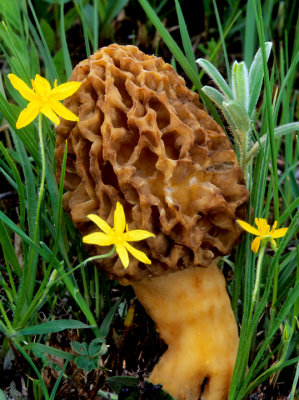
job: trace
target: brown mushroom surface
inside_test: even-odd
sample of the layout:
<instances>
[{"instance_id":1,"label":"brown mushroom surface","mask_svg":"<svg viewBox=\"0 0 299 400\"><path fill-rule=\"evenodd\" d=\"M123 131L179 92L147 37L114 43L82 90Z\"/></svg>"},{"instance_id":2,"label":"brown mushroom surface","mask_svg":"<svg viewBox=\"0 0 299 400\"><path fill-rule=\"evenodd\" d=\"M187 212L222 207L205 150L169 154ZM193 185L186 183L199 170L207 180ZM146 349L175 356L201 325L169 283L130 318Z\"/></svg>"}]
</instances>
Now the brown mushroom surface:
<instances>
[{"instance_id":1,"label":"brown mushroom surface","mask_svg":"<svg viewBox=\"0 0 299 400\"><path fill-rule=\"evenodd\" d=\"M238 240L241 230L235 222L236 218L244 219L248 194L233 148L222 130L200 105L197 94L187 88L183 79L163 59L144 54L134 46L121 46L113 44L98 51L75 67L70 80L83 81L80 89L63 103L80 118L78 123L62 120L57 129L56 153L57 163L57 179L60 177L65 141L67 140L67 162L65 182L64 206L83 235L93 232L96 226L87 218L87 214L97 214L113 227L113 216L117 200L123 205L129 229L145 229L157 235L135 245L152 259L152 264L146 265L131 257L129 267L124 269L118 257L107 259L99 265L110 278L116 278L123 284L132 284L138 297L156 323L169 348L153 372L151 379L162 384L178 399L197 400L201 394L201 385L205 377L210 380L203 392L204 399L226 399L238 341L237 330L222 275L215 265L216 257L229 253ZM90 245L89 250L93 255L107 252L108 248ZM178 326L187 328L183 335L175 335ZM211 338L217 337L210 346L207 341L209 324ZM186 366L188 353L195 355L191 359L192 366ZM220 368L210 368L213 363ZM189 292L186 282L191 284ZM222 319L226 321L224 331ZM179 342L172 340L178 336Z\"/></svg>"}]
</instances>

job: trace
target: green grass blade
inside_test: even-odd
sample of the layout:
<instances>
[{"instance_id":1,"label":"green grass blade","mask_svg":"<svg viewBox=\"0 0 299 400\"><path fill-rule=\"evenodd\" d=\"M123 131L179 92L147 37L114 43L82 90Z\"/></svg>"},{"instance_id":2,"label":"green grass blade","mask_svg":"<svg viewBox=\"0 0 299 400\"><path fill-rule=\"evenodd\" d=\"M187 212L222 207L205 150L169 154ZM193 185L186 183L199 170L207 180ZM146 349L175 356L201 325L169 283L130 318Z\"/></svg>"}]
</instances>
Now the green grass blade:
<instances>
[{"instance_id":1,"label":"green grass blade","mask_svg":"<svg viewBox=\"0 0 299 400\"><path fill-rule=\"evenodd\" d=\"M61 370L53 388L50 396L50 400L55 400L55 396L58 389L60 383L64 375L66 368L68 364L68 360L66 360Z\"/></svg>"},{"instance_id":2,"label":"green grass blade","mask_svg":"<svg viewBox=\"0 0 299 400\"><path fill-rule=\"evenodd\" d=\"M291 391L290 395L289 400L294 400L295 392L296 392L296 388L298 388L299 373L299 361L297 364L295 377L294 378ZM296 398L298 398L297 395Z\"/></svg>"},{"instance_id":3,"label":"green grass blade","mask_svg":"<svg viewBox=\"0 0 299 400\"><path fill-rule=\"evenodd\" d=\"M251 0L247 0L246 13L245 32L244 55L244 59L247 66L249 68L252 62L255 48L256 40L256 25L254 12L253 5L253 1Z\"/></svg>"},{"instance_id":4,"label":"green grass blade","mask_svg":"<svg viewBox=\"0 0 299 400\"><path fill-rule=\"evenodd\" d=\"M107 4L106 3L105 14L103 21L102 20L103 26L102 31L106 30L108 26L121 10L125 7L128 2L128 0L109 0Z\"/></svg>"},{"instance_id":5,"label":"green grass blade","mask_svg":"<svg viewBox=\"0 0 299 400\"><path fill-rule=\"evenodd\" d=\"M60 7L60 35L62 48L64 61L67 78L69 78L72 72L72 65L68 48L67 44L65 31L64 14L64 4L65 3L61 2Z\"/></svg>"},{"instance_id":6,"label":"green grass blade","mask_svg":"<svg viewBox=\"0 0 299 400\"><path fill-rule=\"evenodd\" d=\"M25 15L28 22L29 27L32 34L35 38L39 44L39 48L39 49L44 56L44 61L47 68L49 70L50 78L53 82L56 78L59 80L59 75L57 71L54 63L44 36L38 19L33 6L31 0L27 0L31 11L32 13L35 25L38 31L39 37L38 36L35 29L34 25L31 22L27 13ZM40 45L41 41L42 45Z\"/></svg>"},{"instance_id":7,"label":"green grass blade","mask_svg":"<svg viewBox=\"0 0 299 400\"><path fill-rule=\"evenodd\" d=\"M22 167L25 179L25 187L27 206L28 226L29 230L29 234L33 237L35 222L37 201L36 188L36 182L34 174L33 169L32 163L31 163L24 147L22 143L18 137L13 134L13 137L16 150L20 158L20 162Z\"/></svg>"},{"instance_id":8,"label":"green grass blade","mask_svg":"<svg viewBox=\"0 0 299 400\"><path fill-rule=\"evenodd\" d=\"M13 246L12 241L2 221L0 221L0 240L3 252L5 256L5 257L9 262L13 269L16 275L20 278L22 275L22 270L21 268Z\"/></svg>"},{"instance_id":9,"label":"green grass blade","mask_svg":"<svg viewBox=\"0 0 299 400\"><path fill-rule=\"evenodd\" d=\"M268 347L272 340L272 339L282 323L287 316L290 310L294 304L299 295L299 284L297 284L289 293L286 299L279 312L276 316L275 321L270 331L269 331L256 356L248 371L246 378L242 386L243 390L249 385L255 369L258 365L264 354L264 353L268 351Z\"/></svg>"},{"instance_id":10,"label":"green grass blade","mask_svg":"<svg viewBox=\"0 0 299 400\"><path fill-rule=\"evenodd\" d=\"M98 4L98 0L94 0L93 3L94 7L94 11L93 28L93 52L96 52L98 49L99 43L98 45L99 31L99 19Z\"/></svg>"},{"instance_id":11,"label":"green grass blade","mask_svg":"<svg viewBox=\"0 0 299 400\"><path fill-rule=\"evenodd\" d=\"M78 0L79 2L79 6L76 0L73 0L79 16L81 20L82 24L84 41L85 45L86 54L87 58L91 55L91 53L89 41L89 34L91 37L91 35L86 22L86 19L83 6L82 4L82 0Z\"/></svg>"},{"instance_id":12,"label":"green grass blade","mask_svg":"<svg viewBox=\"0 0 299 400\"><path fill-rule=\"evenodd\" d=\"M44 381L39 371L32 360L31 359L29 355L25 352L20 344L16 342L14 342L14 345L17 349L27 361L33 369L35 372L38 378L43 391L44 397L45 395L45 400L49 400L49 395Z\"/></svg>"},{"instance_id":13,"label":"green grass blade","mask_svg":"<svg viewBox=\"0 0 299 400\"><path fill-rule=\"evenodd\" d=\"M35 353L36 356L39 357L41 352L42 353L48 354L71 361L75 361L75 356L69 353L62 350L39 343L28 343L25 347L26 350L30 350Z\"/></svg>"},{"instance_id":14,"label":"green grass blade","mask_svg":"<svg viewBox=\"0 0 299 400\"><path fill-rule=\"evenodd\" d=\"M117 302L112 306L101 324L100 328L100 332L99 337L101 337L106 338L106 337L108 334L114 315L125 295L125 292L124 292Z\"/></svg>"},{"instance_id":15,"label":"green grass blade","mask_svg":"<svg viewBox=\"0 0 299 400\"><path fill-rule=\"evenodd\" d=\"M9 165L10 169L15 181L17 186L17 190L19 198L20 206L19 204L20 215L19 220L21 229L25 230L25 199L24 186L21 179L20 175L14 163L9 155L8 151L6 150L2 142L0 142L0 149L2 152L6 160Z\"/></svg>"},{"instance_id":16,"label":"green grass blade","mask_svg":"<svg viewBox=\"0 0 299 400\"><path fill-rule=\"evenodd\" d=\"M254 8L256 19L257 27L262 56L264 73L264 84L266 96L266 112L268 128L269 135L270 141L271 159L273 175L272 178L273 189L274 211L274 217L277 221L279 217L279 208L278 185L277 158L277 151L275 146L274 131L274 122L272 110L272 93L271 89L268 69L267 64L267 54L264 33L264 29L261 8L261 4L259 0L257 7L254 2Z\"/></svg>"},{"instance_id":17,"label":"green grass blade","mask_svg":"<svg viewBox=\"0 0 299 400\"><path fill-rule=\"evenodd\" d=\"M25 336L28 335L42 335L59 332L63 330L70 329L85 329L93 327L85 324L80 321L67 319L59 319L45 322L37 325L22 329L17 332L17 335Z\"/></svg>"},{"instance_id":18,"label":"green grass blade","mask_svg":"<svg viewBox=\"0 0 299 400\"><path fill-rule=\"evenodd\" d=\"M249 384L246 390L245 389L243 393L241 393L242 398L247 398L252 391L259 385L263 382L270 376L275 374L275 372L282 370L282 369L295 364L298 363L299 357L295 358L287 361L283 363L279 363L268 370L267 370L263 373L257 378Z\"/></svg>"},{"instance_id":19,"label":"green grass blade","mask_svg":"<svg viewBox=\"0 0 299 400\"><path fill-rule=\"evenodd\" d=\"M192 68L194 69L195 73L197 73L197 68L195 60L195 58L192 46L187 27L183 16L179 1L175 0L176 11L177 13L180 31L182 41L185 53L186 56Z\"/></svg>"},{"instance_id":20,"label":"green grass blade","mask_svg":"<svg viewBox=\"0 0 299 400\"><path fill-rule=\"evenodd\" d=\"M215 0L213 0L213 4L216 18L218 28L220 36L220 39L223 51L225 61L227 77L228 77L228 81L231 85L230 68L226 48L222 26L220 19L218 10L217 5Z\"/></svg>"}]
</instances>

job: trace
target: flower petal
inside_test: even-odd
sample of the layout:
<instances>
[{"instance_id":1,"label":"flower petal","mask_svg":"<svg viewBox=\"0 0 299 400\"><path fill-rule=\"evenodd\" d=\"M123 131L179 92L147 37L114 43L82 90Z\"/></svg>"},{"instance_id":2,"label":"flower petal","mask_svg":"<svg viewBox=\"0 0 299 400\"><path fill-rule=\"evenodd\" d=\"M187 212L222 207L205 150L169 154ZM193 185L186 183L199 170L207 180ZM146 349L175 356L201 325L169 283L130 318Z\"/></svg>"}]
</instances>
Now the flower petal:
<instances>
[{"instance_id":1,"label":"flower petal","mask_svg":"<svg viewBox=\"0 0 299 400\"><path fill-rule=\"evenodd\" d=\"M242 228L248 232L253 234L256 235L260 235L260 232L255 228L246 222L241 220L237 220L237 222Z\"/></svg>"},{"instance_id":2,"label":"flower petal","mask_svg":"<svg viewBox=\"0 0 299 400\"><path fill-rule=\"evenodd\" d=\"M86 216L92 221L104 232L108 235L113 231L111 227L108 225L109 224L97 215L95 214L90 214Z\"/></svg>"},{"instance_id":3,"label":"flower petal","mask_svg":"<svg viewBox=\"0 0 299 400\"><path fill-rule=\"evenodd\" d=\"M150 237L154 237L156 236L152 233L148 231L144 230L131 230L133 231L128 231L126 234L126 240L129 241L138 241L146 239Z\"/></svg>"},{"instance_id":4,"label":"flower petal","mask_svg":"<svg viewBox=\"0 0 299 400\"><path fill-rule=\"evenodd\" d=\"M260 235L267 235L270 231L270 226L268 224L266 219L262 218L255 218L255 223L257 226L260 233Z\"/></svg>"},{"instance_id":5,"label":"flower petal","mask_svg":"<svg viewBox=\"0 0 299 400\"><path fill-rule=\"evenodd\" d=\"M90 234L83 237L83 242L88 244L92 244L100 246L109 246L113 244L113 239L104 233L100 232L97 232Z\"/></svg>"},{"instance_id":6,"label":"flower petal","mask_svg":"<svg viewBox=\"0 0 299 400\"><path fill-rule=\"evenodd\" d=\"M17 90L18 90L21 95L27 100L31 102L37 100L37 96L31 88L21 79L14 74L9 74L8 77L13 87Z\"/></svg>"},{"instance_id":7,"label":"flower petal","mask_svg":"<svg viewBox=\"0 0 299 400\"><path fill-rule=\"evenodd\" d=\"M151 260L147 257L145 253L141 251L136 249L128 243L125 243L124 245L129 252L137 259L142 262L146 264L151 264Z\"/></svg>"},{"instance_id":8,"label":"flower petal","mask_svg":"<svg viewBox=\"0 0 299 400\"><path fill-rule=\"evenodd\" d=\"M46 79L38 74L37 73L33 82L32 80L32 84L34 89L37 94L37 95L42 96L49 95L49 94L51 90L51 86L47 79Z\"/></svg>"},{"instance_id":9,"label":"flower petal","mask_svg":"<svg viewBox=\"0 0 299 400\"><path fill-rule=\"evenodd\" d=\"M69 110L62 104L57 101L50 100L48 104L54 112L58 114L58 115L66 120L75 121L79 121L79 120L78 116L77 116Z\"/></svg>"},{"instance_id":10,"label":"flower petal","mask_svg":"<svg viewBox=\"0 0 299 400\"><path fill-rule=\"evenodd\" d=\"M55 124L56 126L59 125L60 121L56 114L55 113L52 109L48 104L45 104L41 107L40 112L43 114Z\"/></svg>"},{"instance_id":11,"label":"flower petal","mask_svg":"<svg viewBox=\"0 0 299 400\"><path fill-rule=\"evenodd\" d=\"M120 234L124 232L126 224L125 216L123 207L120 202L117 202L116 207L114 214L114 229L116 234Z\"/></svg>"},{"instance_id":12,"label":"flower petal","mask_svg":"<svg viewBox=\"0 0 299 400\"><path fill-rule=\"evenodd\" d=\"M272 238L280 238L284 236L285 236L286 232L287 232L288 228L282 228L278 229L271 233Z\"/></svg>"},{"instance_id":13,"label":"flower petal","mask_svg":"<svg viewBox=\"0 0 299 400\"><path fill-rule=\"evenodd\" d=\"M55 87L55 85L54 84L54 89L52 89L50 95L52 100L59 101L71 96L73 94L78 90L82 83L83 82L78 82L72 81L74 82L68 82Z\"/></svg>"},{"instance_id":14,"label":"flower petal","mask_svg":"<svg viewBox=\"0 0 299 400\"><path fill-rule=\"evenodd\" d=\"M118 254L125 269L128 267L129 263L129 258L128 253L124 245L117 244L116 247L116 251Z\"/></svg>"},{"instance_id":15,"label":"flower petal","mask_svg":"<svg viewBox=\"0 0 299 400\"><path fill-rule=\"evenodd\" d=\"M27 106L19 115L18 119L16 123L16 129L20 129L26 126L32 122L37 116L39 114L40 108L40 103L38 102L30 102Z\"/></svg>"},{"instance_id":16,"label":"flower petal","mask_svg":"<svg viewBox=\"0 0 299 400\"><path fill-rule=\"evenodd\" d=\"M260 241L261 241L260 237L256 237L253 241L251 245L251 250L255 253L257 253L258 250L260 245Z\"/></svg>"},{"instance_id":17,"label":"flower petal","mask_svg":"<svg viewBox=\"0 0 299 400\"><path fill-rule=\"evenodd\" d=\"M276 221L274 221L270 234L272 234L275 230L278 222Z\"/></svg>"}]
</instances>

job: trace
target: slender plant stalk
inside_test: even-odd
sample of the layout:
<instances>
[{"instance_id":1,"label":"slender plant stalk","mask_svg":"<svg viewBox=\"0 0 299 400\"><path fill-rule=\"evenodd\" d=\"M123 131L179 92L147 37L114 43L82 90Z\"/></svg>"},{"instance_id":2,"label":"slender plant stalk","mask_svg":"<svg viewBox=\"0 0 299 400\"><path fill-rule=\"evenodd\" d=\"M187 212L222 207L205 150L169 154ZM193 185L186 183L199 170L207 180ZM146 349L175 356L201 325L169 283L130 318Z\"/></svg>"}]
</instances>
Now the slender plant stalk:
<instances>
[{"instance_id":1,"label":"slender plant stalk","mask_svg":"<svg viewBox=\"0 0 299 400\"><path fill-rule=\"evenodd\" d=\"M5 310L3 304L1 300L0 302L0 311L6 324L6 326L11 334L15 333L14 332L14 330L12 326Z\"/></svg>"},{"instance_id":2,"label":"slender plant stalk","mask_svg":"<svg viewBox=\"0 0 299 400\"><path fill-rule=\"evenodd\" d=\"M22 355L28 362L31 366L35 372L38 378L40 383L46 400L49 400L49 395L44 381L39 371L27 353L25 352L20 344L16 342L13 343L13 344Z\"/></svg>"},{"instance_id":3,"label":"slender plant stalk","mask_svg":"<svg viewBox=\"0 0 299 400\"><path fill-rule=\"evenodd\" d=\"M252 295L250 310L249 316L249 320L251 319L253 311L256 307L257 303L259 299L260 285L261 274L265 248L266 246L266 242L262 242L259 251L256 270L256 276L254 288Z\"/></svg>"},{"instance_id":4,"label":"slender plant stalk","mask_svg":"<svg viewBox=\"0 0 299 400\"><path fill-rule=\"evenodd\" d=\"M275 147L274 130L274 123L272 107L270 87L270 82L268 69L267 64L267 58L265 48L265 41L263 24L262 17L261 4L260 0L258 2L258 10L256 7L255 0L253 0L254 9L256 17L257 26L261 49L262 53L264 73L264 84L266 96L266 111L268 127L268 131L270 142L271 156L271 160L273 172L272 178L273 184L274 215L276 221L279 217L279 208L278 185L277 158L277 151Z\"/></svg>"},{"instance_id":5,"label":"slender plant stalk","mask_svg":"<svg viewBox=\"0 0 299 400\"><path fill-rule=\"evenodd\" d=\"M22 313L24 309L24 305L31 301L33 294L35 283L35 277L37 265L33 261L35 252L32 248L29 258L28 263L28 268L26 271L26 275L22 282L19 298L14 318L15 323L19 325L20 318ZM39 142L41 158L41 180L38 197L37 203L37 207L35 216L34 233L33 242L36 243L38 242L39 225L40 217L40 211L43 198L44 194L45 178L45 155L43 135L42 128L42 115L43 114L39 113L38 118L38 128Z\"/></svg>"},{"instance_id":6,"label":"slender plant stalk","mask_svg":"<svg viewBox=\"0 0 299 400\"><path fill-rule=\"evenodd\" d=\"M100 317L101 307L101 301L99 285L99 273L98 269L96 265L94 265L94 270L95 288L95 312L96 318L98 321Z\"/></svg>"}]
</instances>

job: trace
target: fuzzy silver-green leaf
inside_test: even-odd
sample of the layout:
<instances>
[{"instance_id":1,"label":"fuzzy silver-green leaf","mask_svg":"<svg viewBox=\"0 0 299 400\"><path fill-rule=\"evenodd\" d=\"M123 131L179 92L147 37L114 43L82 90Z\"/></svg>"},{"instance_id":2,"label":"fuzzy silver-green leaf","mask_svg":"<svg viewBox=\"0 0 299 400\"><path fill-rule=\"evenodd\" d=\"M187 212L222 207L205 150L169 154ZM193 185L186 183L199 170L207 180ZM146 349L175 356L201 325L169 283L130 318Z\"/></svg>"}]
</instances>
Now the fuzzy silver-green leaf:
<instances>
[{"instance_id":1,"label":"fuzzy silver-green leaf","mask_svg":"<svg viewBox=\"0 0 299 400\"><path fill-rule=\"evenodd\" d=\"M248 113L250 117L254 114L255 109L258 99L260 95L264 74L263 67L262 53L260 48L256 54L250 68L249 75L249 100ZM267 59L268 60L272 46L272 42L266 42L265 47Z\"/></svg>"},{"instance_id":2,"label":"fuzzy silver-green leaf","mask_svg":"<svg viewBox=\"0 0 299 400\"><path fill-rule=\"evenodd\" d=\"M228 99L233 99L233 95L231 89L224 79L214 65L208 61L204 59L201 58L196 60L196 62L200 67L204 69L204 70L210 77L215 83L220 90L225 96Z\"/></svg>"},{"instance_id":3,"label":"fuzzy silver-green leaf","mask_svg":"<svg viewBox=\"0 0 299 400\"><path fill-rule=\"evenodd\" d=\"M249 82L248 71L246 65L243 61L239 63L235 61L232 67L232 83L233 95L235 100L242 104L246 111L248 110L249 100Z\"/></svg>"}]
</instances>

